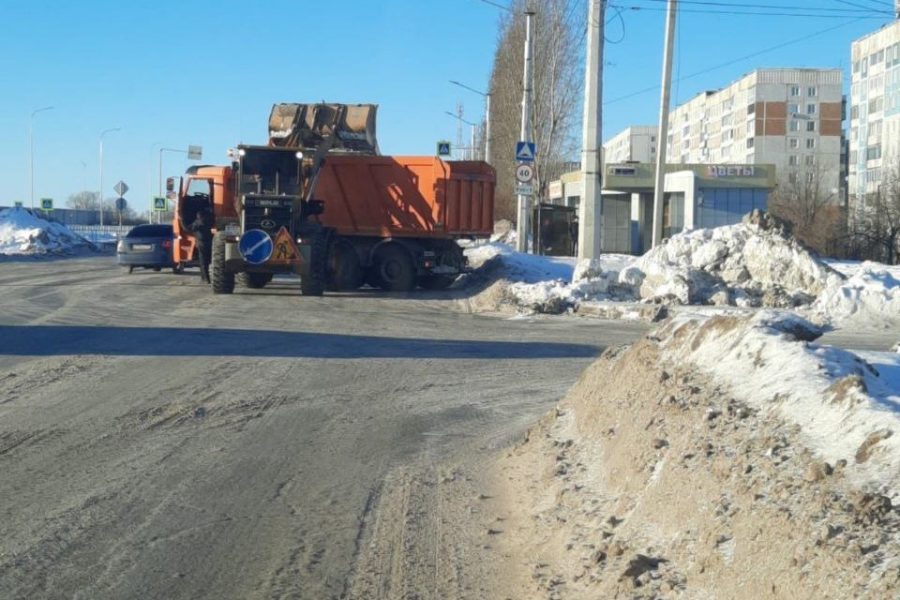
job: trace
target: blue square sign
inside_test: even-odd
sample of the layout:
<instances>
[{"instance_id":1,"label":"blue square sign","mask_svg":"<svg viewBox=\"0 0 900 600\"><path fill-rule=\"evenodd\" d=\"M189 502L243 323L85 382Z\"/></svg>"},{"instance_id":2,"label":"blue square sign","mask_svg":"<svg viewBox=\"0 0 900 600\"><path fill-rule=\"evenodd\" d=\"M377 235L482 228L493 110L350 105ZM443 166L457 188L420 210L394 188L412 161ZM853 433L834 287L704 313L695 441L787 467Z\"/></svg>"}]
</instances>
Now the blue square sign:
<instances>
[{"instance_id":1,"label":"blue square sign","mask_svg":"<svg viewBox=\"0 0 900 600\"><path fill-rule=\"evenodd\" d=\"M535 160L535 152L536 148L534 142L519 141L516 145L516 161L523 162L531 162Z\"/></svg>"}]
</instances>

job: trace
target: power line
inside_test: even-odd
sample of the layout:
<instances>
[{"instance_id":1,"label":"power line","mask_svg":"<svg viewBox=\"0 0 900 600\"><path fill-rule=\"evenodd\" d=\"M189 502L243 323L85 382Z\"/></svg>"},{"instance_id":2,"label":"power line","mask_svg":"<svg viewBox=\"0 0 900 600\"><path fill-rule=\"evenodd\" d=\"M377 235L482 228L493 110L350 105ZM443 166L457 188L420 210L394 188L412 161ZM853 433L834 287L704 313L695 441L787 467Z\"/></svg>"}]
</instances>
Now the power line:
<instances>
[{"instance_id":1,"label":"power line","mask_svg":"<svg viewBox=\"0 0 900 600\"><path fill-rule=\"evenodd\" d=\"M484 3L509 12L514 12L510 7L494 2L490 0L478 0Z\"/></svg>"},{"instance_id":2,"label":"power line","mask_svg":"<svg viewBox=\"0 0 900 600\"><path fill-rule=\"evenodd\" d=\"M728 61L685 76L680 78L679 81L690 79L755 57L770 52L805 41L814 37L825 34L843 27L856 23L862 19L857 18L804 36L783 42ZM660 86L656 85L605 101L604 104L609 104L617 102L650 92L658 90Z\"/></svg>"},{"instance_id":3,"label":"power line","mask_svg":"<svg viewBox=\"0 0 900 600\"><path fill-rule=\"evenodd\" d=\"M692 5L730 8L752 9L771 9L781 11L788 11L797 10L811 12L844 13L850 13L850 16L859 16L860 9L866 12L877 12L887 14L894 14L890 11L857 5L851 5L858 7L853 9L841 8L815 7L789 5L740 3L725 2L710 0L680 0L678 4L685 5ZM636 1L648 2L665 3L669 0L638 0Z\"/></svg>"},{"instance_id":4,"label":"power line","mask_svg":"<svg viewBox=\"0 0 900 600\"><path fill-rule=\"evenodd\" d=\"M834 1L845 5L868 10L872 8L865 6L852 2L847 1L849 0L836 0ZM871 1L878 1L876 0L868 0ZM886 4L888 3L883 3Z\"/></svg>"},{"instance_id":5,"label":"power line","mask_svg":"<svg viewBox=\"0 0 900 600\"><path fill-rule=\"evenodd\" d=\"M845 19L851 16L858 19L884 19L888 15L880 13L877 15L860 15L859 13L845 14L825 14L757 11L744 10L740 11L730 10L721 10L680 8L678 12L683 13L712 14L727 15L768 16L791 17L814 18L830 18ZM640 11L664 12L668 9L661 7L640 6L632 5L628 6L622 5L617 6L625 10Z\"/></svg>"}]
</instances>

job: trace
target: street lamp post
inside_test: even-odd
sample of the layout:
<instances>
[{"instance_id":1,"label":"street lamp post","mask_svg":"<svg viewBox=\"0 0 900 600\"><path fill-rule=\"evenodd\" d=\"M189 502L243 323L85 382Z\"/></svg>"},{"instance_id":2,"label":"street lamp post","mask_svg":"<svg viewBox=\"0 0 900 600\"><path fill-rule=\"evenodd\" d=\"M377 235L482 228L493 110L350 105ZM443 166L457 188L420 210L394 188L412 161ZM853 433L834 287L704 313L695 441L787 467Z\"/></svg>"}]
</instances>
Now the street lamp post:
<instances>
[{"instance_id":1,"label":"street lamp post","mask_svg":"<svg viewBox=\"0 0 900 600\"><path fill-rule=\"evenodd\" d=\"M33 132L34 124L34 118L38 113L50 110L54 108L52 105L34 110L31 114L29 128L29 176L30 182L29 186L30 206L33 211L34 208L34 136Z\"/></svg>"},{"instance_id":2,"label":"street lamp post","mask_svg":"<svg viewBox=\"0 0 900 600\"><path fill-rule=\"evenodd\" d=\"M480 95L485 98L485 137L484 158L485 162L491 163L491 137L490 116L491 94L473 88L454 80L450 80L451 83L458 86Z\"/></svg>"},{"instance_id":3,"label":"street lamp post","mask_svg":"<svg viewBox=\"0 0 900 600\"><path fill-rule=\"evenodd\" d=\"M458 120L463 123L467 124L471 126L471 139L469 153L469 158L474 161L475 157L475 152L476 130L477 124L469 121L463 118L456 114L449 111L445 111L446 114Z\"/></svg>"},{"instance_id":4,"label":"street lamp post","mask_svg":"<svg viewBox=\"0 0 900 600\"><path fill-rule=\"evenodd\" d=\"M122 129L117 127L115 128L111 128L101 131L99 138L99 183L100 187L99 196L100 224L102 227L104 224L104 211L102 195L103 197L103 139L106 134L113 132L119 131Z\"/></svg>"}]
</instances>

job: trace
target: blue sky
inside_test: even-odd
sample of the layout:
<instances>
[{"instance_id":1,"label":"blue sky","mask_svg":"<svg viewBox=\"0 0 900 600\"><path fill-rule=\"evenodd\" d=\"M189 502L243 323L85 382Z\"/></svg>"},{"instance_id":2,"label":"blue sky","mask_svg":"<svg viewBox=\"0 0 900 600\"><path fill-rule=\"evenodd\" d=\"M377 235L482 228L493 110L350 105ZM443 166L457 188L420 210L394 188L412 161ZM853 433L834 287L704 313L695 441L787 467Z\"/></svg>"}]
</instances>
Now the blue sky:
<instances>
[{"instance_id":1,"label":"blue sky","mask_svg":"<svg viewBox=\"0 0 900 600\"><path fill-rule=\"evenodd\" d=\"M4 17L0 23L0 178L0 206L28 200L28 129L31 111L51 104L56 108L35 116L35 197L53 197L59 207L72 192L98 188L98 136L105 128L123 128L105 137L105 195L112 196L112 184L121 179L130 184L129 201L140 211L156 187L158 147L204 146L204 163L226 163L226 150L238 142L264 143L270 104L285 101L378 102L378 134L382 152L393 154L432 154L436 139L455 139L455 121L443 113L462 100L468 118L477 120L483 111L482 98L447 83L452 78L484 90L488 83L500 9L478 0L261 0L256 3L227 0L83 1L0 0ZM680 16L674 75L683 76L831 27L834 31L674 84L675 101L683 101L704 89L720 87L758 66L848 67L850 41L887 23L889 18L860 20L838 13L839 18L800 18L683 12ZM664 12L625 9L607 25L605 96L610 101L659 82ZM656 123L657 90L605 105L604 130L607 137L629 124ZM178 154L164 154L164 175L179 174L190 164ZM838 0L789 0L789 6L852 8ZM616 5L654 7L652 0L615 0ZM855 4L886 8L883 0L854 0ZM753 0L758 4L779 4L778 0ZM746 4L751 0L718 0Z\"/></svg>"}]
</instances>

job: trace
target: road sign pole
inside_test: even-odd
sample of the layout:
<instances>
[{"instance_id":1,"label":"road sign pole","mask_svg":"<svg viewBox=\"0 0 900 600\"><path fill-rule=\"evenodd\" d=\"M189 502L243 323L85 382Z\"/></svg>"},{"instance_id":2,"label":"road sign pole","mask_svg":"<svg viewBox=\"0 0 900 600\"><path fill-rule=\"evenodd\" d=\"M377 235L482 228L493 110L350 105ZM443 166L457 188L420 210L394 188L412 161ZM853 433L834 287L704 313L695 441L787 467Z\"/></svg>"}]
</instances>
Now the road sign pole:
<instances>
[{"instance_id":1,"label":"road sign pole","mask_svg":"<svg viewBox=\"0 0 900 600\"><path fill-rule=\"evenodd\" d=\"M534 13L526 9L526 30L522 110L521 133L520 139L527 142L531 142L530 127L531 116L530 112L532 88L532 17ZM518 194L517 199L517 234L516 249L520 252L527 252L528 248L527 238L529 229L528 224L529 220L528 215L530 195Z\"/></svg>"}]
</instances>

